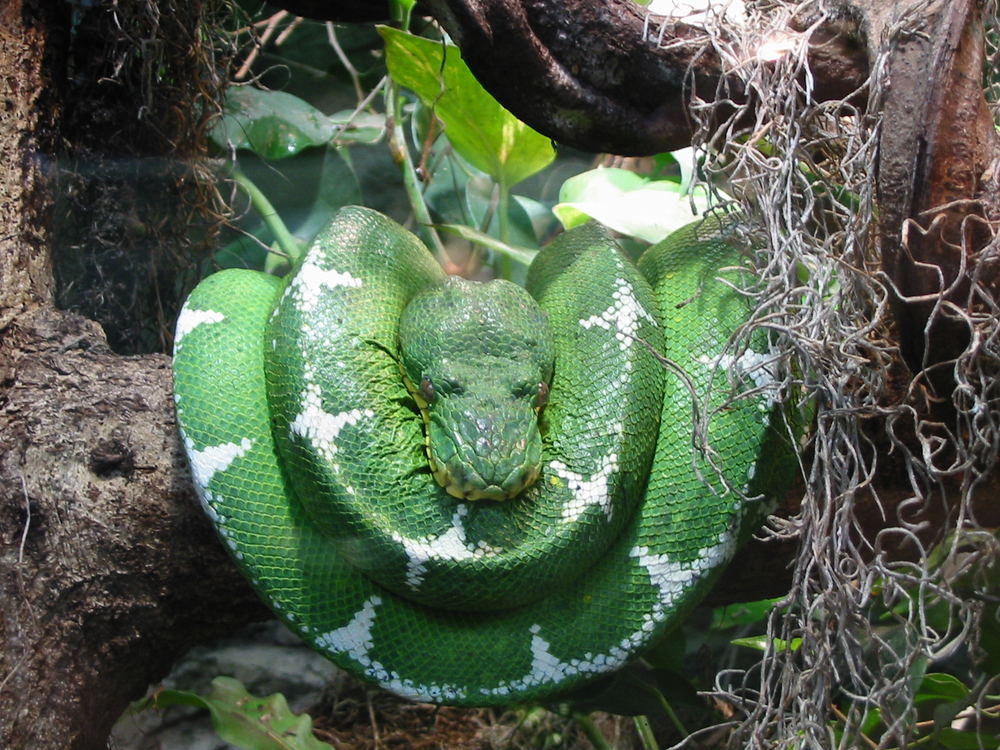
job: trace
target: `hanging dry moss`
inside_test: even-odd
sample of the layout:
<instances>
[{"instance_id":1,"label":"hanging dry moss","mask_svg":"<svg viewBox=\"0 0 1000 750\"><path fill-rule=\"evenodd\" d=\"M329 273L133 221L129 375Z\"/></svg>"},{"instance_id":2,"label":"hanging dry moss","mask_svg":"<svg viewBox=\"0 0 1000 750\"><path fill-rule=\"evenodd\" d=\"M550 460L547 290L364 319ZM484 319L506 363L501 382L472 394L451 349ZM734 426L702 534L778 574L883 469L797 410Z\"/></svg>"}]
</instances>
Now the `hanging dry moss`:
<instances>
[{"instance_id":1,"label":"hanging dry moss","mask_svg":"<svg viewBox=\"0 0 1000 750\"><path fill-rule=\"evenodd\" d=\"M802 384L816 406L815 431L802 456L807 488L800 510L774 522L764 534L799 540L791 590L767 623L772 646L753 670L719 675L715 697L729 705L741 723L732 736L734 745L751 748L876 746L861 728L878 726L879 747L905 746L915 733L914 699L923 669L948 657L974 669L983 618L998 615L986 579L998 557L997 537L985 530L994 489L1000 438L1000 315L987 271L998 246L996 216L972 217L984 242L971 246L972 231L956 250L974 271L963 299L955 303L942 291L938 305L960 319L970 334L949 366L954 388L943 393L924 372L911 373L902 362L898 330L890 308L893 288L882 267L876 197L879 131L900 124L880 121L889 44L874 57L870 81L843 101L816 102L811 96L807 57L809 33L837 17L822 0L749 3L745 23L716 13L702 39L683 41L719 58L747 96L735 105L722 89L713 103L694 99L691 110L698 123L696 140L704 176L736 197L758 246L755 327L764 327L785 356L788 384ZM1000 69L996 1L990 0L983 11L988 24L987 71ZM883 41L921 23L916 10L886 27ZM971 682L973 705L998 686L984 679ZM662 29L655 16L648 27L652 36ZM996 76L990 89L996 118ZM861 530L883 527L874 539Z\"/></svg>"}]
</instances>

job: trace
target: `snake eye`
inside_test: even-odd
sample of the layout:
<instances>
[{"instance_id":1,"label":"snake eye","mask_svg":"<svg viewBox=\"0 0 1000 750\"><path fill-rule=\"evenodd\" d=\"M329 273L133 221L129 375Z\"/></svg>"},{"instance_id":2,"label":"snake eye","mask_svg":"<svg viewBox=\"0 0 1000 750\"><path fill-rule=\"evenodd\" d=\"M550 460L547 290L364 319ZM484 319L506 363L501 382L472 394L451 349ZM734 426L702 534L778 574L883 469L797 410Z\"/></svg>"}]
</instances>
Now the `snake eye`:
<instances>
[{"instance_id":1,"label":"snake eye","mask_svg":"<svg viewBox=\"0 0 1000 750\"><path fill-rule=\"evenodd\" d=\"M431 403L435 401L437 396L435 388L432 382L428 376L424 375L421 380L419 386L419 392L426 402Z\"/></svg>"},{"instance_id":2,"label":"snake eye","mask_svg":"<svg viewBox=\"0 0 1000 750\"><path fill-rule=\"evenodd\" d=\"M540 382L538 385L538 389L535 396L534 403L535 408L542 408L547 403L549 395L549 385L545 382Z\"/></svg>"}]
</instances>

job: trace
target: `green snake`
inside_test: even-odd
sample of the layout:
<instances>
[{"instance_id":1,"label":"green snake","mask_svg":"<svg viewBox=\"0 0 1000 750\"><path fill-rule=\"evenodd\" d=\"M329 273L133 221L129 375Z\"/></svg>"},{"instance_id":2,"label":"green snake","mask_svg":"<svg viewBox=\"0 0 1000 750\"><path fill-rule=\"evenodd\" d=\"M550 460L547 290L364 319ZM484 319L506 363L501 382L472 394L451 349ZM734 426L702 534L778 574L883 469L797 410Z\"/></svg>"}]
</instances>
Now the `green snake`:
<instances>
[{"instance_id":1,"label":"green snake","mask_svg":"<svg viewBox=\"0 0 1000 750\"><path fill-rule=\"evenodd\" d=\"M773 355L762 338L739 350L731 346L751 310L741 292L748 266L717 221L690 225L649 250L634 265L600 226L588 225L564 233L531 264L525 290L507 282L478 284L447 278L420 240L378 212L352 206L338 212L285 280L249 270L226 270L207 277L190 295L178 320L173 361L177 415L197 492L234 560L275 613L312 646L352 673L409 698L460 705L498 705L557 696L620 667L666 634L699 599L790 478L789 443L771 423L778 414Z\"/></svg>"}]
</instances>

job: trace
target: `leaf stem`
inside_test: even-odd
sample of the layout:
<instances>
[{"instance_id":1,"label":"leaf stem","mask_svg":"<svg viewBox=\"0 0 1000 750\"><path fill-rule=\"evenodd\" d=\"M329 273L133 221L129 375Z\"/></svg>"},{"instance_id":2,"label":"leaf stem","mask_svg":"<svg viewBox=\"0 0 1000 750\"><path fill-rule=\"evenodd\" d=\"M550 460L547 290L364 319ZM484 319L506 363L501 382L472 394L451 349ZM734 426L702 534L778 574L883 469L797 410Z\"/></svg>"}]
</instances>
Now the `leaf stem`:
<instances>
[{"instance_id":1,"label":"leaf stem","mask_svg":"<svg viewBox=\"0 0 1000 750\"><path fill-rule=\"evenodd\" d=\"M228 172L234 181L250 200L251 204L271 231L284 257L270 250L265 266L265 271L277 275L285 262L293 264L301 257L303 250L302 243L292 235L271 202L250 178L234 163L228 166Z\"/></svg>"},{"instance_id":2,"label":"leaf stem","mask_svg":"<svg viewBox=\"0 0 1000 750\"><path fill-rule=\"evenodd\" d=\"M658 701L669 719L675 728L682 737L686 737L690 734L679 718L666 698L660 690L653 686L648 687L653 692L655 697Z\"/></svg>"},{"instance_id":3,"label":"leaf stem","mask_svg":"<svg viewBox=\"0 0 1000 750\"><path fill-rule=\"evenodd\" d=\"M407 143L403 126L402 96L396 83L390 77L385 94L390 154L401 169L403 184L417 223L419 236L432 248L440 263L446 259L445 249L437 233L433 228L431 219Z\"/></svg>"},{"instance_id":4,"label":"leaf stem","mask_svg":"<svg viewBox=\"0 0 1000 750\"><path fill-rule=\"evenodd\" d=\"M390 154L401 169L404 187L416 220L420 236L432 249L439 262L443 263L447 257L444 247L433 225L423 194L402 125L404 119L403 115L402 96L396 83L390 76L386 88L385 100L386 104ZM409 28L412 9L415 5L415 0L392 0L391 9L393 19L404 32Z\"/></svg>"},{"instance_id":5,"label":"leaf stem","mask_svg":"<svg viewBox=\"0 0 1000 750\"><path fill-rule=\"evenodd\" d=\"M645 750L659 750L659 748L648 717L644 715L637 715L633 717L634 723L640 739Z\"/></svg>"},{"instance_id":6,"label":"leaf stem","mask_svg":"<svg viewBox=\"0 0 1000 750\"><path fill-rule=\"evenodd\" d=\"M582 713L577 713L573 715L575 720L594 747L598 750L614 750L614 749L597 727L590 715Z\"/></svg>"},{"instance_id":7,"label":"leaf stem","mask_svg":"<svg viewBox=\"0 0 1000 750\"><path fill-rule=\"evenodd\" d=\"M501 180L498 184L499 195L498 218L499 239L504 244L509 244L511 228L510 208L511 202L510 190L505 180ZM502 254L498 259L498 274L500 278L511 279L513 268L510 257Z\"/></svg>"}]
</instances>

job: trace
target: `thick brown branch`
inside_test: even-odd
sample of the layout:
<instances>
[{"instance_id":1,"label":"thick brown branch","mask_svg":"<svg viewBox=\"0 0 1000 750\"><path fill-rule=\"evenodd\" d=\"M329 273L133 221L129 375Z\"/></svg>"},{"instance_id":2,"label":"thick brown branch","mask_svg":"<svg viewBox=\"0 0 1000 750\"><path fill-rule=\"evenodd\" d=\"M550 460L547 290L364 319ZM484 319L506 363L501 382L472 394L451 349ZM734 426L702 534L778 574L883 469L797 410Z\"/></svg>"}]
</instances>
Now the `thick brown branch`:
<instances>
[{"instance_id":1,"label":"thick brown branch","mask_svg":"<svg viewBox=\"0 0 1000 750\"><path fill-rule=\"evenodd\" d=\"M970 279L977 275L982 289L996 301L1000 276L997 268L977 267L975 257L993 237L986 222L990 193L995 191L995 170L987 169L1000 158L1000 144L983 91L984 37L980 10L975 0L938 0L908 19L893 39L881 134L878 191L883 268L897 291L894 307L903 354L914 373L927 369L929 380L941 396L952 389L953 359L967 347L971 333L966 316L941 307L942 300L955 304L960 311L970 308ZM983 178L992 171L994 184Z\"/></svg>"},{"instance_id":2,"label":"thick brown branch","mask_svg":"<svg viewBox=\"0 0 1000 750\"><path fill-rule=\"evenodd\" d=\"M648 32L645 10L630 0L429 0L424 4L462 49L463 58L484 87L521 119L555 140L588 150L630 155L652 154L689 145L693 127L686 110L693 93L709 102L721 95L740 102L744 91L735 79L723 80L719 60L698 40L704 32L682 24L673 25L661 39ZM822 26L813 34L810 64L816 99L842 98L857 90L868 77L868 65L864 49L857 44L855 25L844 20ZM350 15L340 15L339 7L326 1L278 0L277 5L315 17L350 20ZM385 3L379 0L369 3L375 17Z\"/></svg>"},{"instance_id":3,"label":"thick brown branch","mask_svg":"<svg viewBox=\"0 0 1000 750\"><path fill-rule=\"evenodd\" d=\"M19 316L0 336L0 361L4 367L0 389L0 638L0 748L103 748L108 731L129 701L139 698L189 646L268 614L229 560L193 494L174 423L168 358L161 356L124 358L109 352L99 327L81 318L45 309Z\"/></svg>"}]
</instances>

